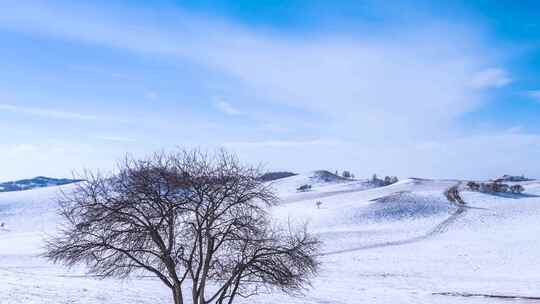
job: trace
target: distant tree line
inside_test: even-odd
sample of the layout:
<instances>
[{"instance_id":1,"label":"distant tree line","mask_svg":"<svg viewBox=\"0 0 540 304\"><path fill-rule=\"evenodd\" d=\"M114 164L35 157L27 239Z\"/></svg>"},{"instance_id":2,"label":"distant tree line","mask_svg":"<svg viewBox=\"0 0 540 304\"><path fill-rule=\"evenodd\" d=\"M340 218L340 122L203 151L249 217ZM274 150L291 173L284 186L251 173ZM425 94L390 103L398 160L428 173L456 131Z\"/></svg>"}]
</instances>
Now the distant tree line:
<instances>
[{"instance_id":1,"label":"distant tree line","mask_svg":"<svg viewBox=\"0 0 540 304\"><path fill-rule=\"evenodd\" d=\"M400 180L395 176L386 176L383 178L378 178L378 177L375 173L370 180L371 184L378 186L386 186L397 183Z\"/></svg>"},{"instance_id":2,"label":"distant tree line","mask_svg":"<svg viewBox=\"0 0 540 304\"><path fill-rule=\"evenodd\" d=\"M345 170L340 174L338 170L335 170L334 175L338 177L341 177L347 179L354 179L355 177L355 175L349 170Z\"/></svg>"},{"instance_id":3,"label":"distant tree line","mask_svg":"<svg viewBox=\"0 0 540 304\"><path fill-rule=\"evenodd\" d=\"M344 170L346 171L343 171L341 176L344 178L349 179L354 179L355 177L355 175L349 171L348 170Z\"/></svg>"},{"instance_id":4,"label":"distant tree line","mask_svg":"<svg viewBox=\"0 0 540 304\"><path fill-rule=\"evenodd\" d=\"M524 176L526 175L515 176L506 174L499 178L498 179L498 180L508 182L518 182L531 181L531 179L526 177Z\"/></svg>"},{"instance_id":5,"label":"distant tree line","mask_svg":"<svg viewBox=\"0 0 540 304\"><path fill-rule=\"evenodd\" d=\"M492 182L482 183L478 183L470 180L467 184L467 188L471 191L487 193L508 193L508 192L516 194L520 194L525 190L523 186L518 184L512 185L505 184L500 180L496 180Z\"/></svg>"}]
</instances>

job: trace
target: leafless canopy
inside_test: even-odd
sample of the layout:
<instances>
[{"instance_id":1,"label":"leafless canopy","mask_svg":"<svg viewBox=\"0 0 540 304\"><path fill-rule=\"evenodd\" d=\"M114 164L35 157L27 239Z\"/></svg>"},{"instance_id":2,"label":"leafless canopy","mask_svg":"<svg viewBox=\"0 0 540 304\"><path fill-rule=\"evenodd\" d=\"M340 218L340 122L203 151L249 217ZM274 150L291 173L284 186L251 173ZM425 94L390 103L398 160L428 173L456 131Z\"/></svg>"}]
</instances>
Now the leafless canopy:
<instances>
[{"instance_id":1,"label":"leafless canopy","mask_svg":"<svg viewBox=\"0 0 540 304\"><path fill-rule=\"evenodd\" d=\"M318 240L303 229L294 232L290 227L283 229L270 224L267 208L277 202L276 196L269 187L260 180L259 170L241 165L235 156L224 151L208 154L195 150L182 150L172 154L161 153L144 160L127 159L122 162L117 173L111 176L89 174L76 190L65 194L60 201L61 214L66 221L64 229L55 237L49 240L45 256L55 262L60 262L68 265L85 264L91 273L107 277L124 277L141 272L150 272L171 289L175 304L183 303L185 297L191 297L194 304L217 303L232 303L235 297L247 297L263 290L276 289L289 293L295 293L302 289L317 270Z\"/></svg>"},{"instance_id":2,"label":"leafless canopy","mask_svg":"<svg viewBox=\"0 0 540 304\"><path fill-rule=\"evenodd\" d=\"M447 199L451 202L460 205L458 206L464 205L466 204L461 195L459 190L460 184L459 182L457 185L452 186L446 190L445 190L444 194Z\"/></svg>"}]
</instances>

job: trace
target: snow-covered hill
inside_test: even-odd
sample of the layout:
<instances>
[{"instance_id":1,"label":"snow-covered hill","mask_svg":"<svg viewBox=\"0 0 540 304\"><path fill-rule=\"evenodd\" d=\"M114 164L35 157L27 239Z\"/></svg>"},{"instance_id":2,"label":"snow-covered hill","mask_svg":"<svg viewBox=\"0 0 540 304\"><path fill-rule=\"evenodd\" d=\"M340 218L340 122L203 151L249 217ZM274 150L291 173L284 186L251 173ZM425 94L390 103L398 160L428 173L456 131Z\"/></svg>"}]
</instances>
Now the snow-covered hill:
<instances>
[{"instance_id":1,"label":"snow-covered hill","mask_svg":"<svg viewBox=\"0 0 540 304\"><path fill-rule=\"evenodd\" d=\"M366 181L320 178L316 171L271 181L272 185L281 195L281 204L270 211L277 221L299 223L308 222L311 229L324 241L321 273L303 297L290 297L278 294L264 295L238 303L495 303L496 299L477 297L463 297L458 295L475 294L540 296L540 224L540 182L527 182L524 195L499 196L469 192L462 193L469 206L460 208L447 202L442 192L457 181L448 180L407 179L386 187L372 188ZM59 191L69 191L71 185L0 194L0 222L5 222L5 229L0 231L0 303L170 303L169 294L156 280L149 278L135 278L128 281L102 280L84 275L84 269L69 270L51 264L40 258L43 236L54 231L58 222L54 200ZM306 183L313 185L311 191L299 192L295 189ZM320 209L315 205L318 200L322 202Z\"/></svg>"},{"instance_id":2,"label":"snow-covered hill","mask_svg":"<svg viewBox=\"0 0 540 304\"><path fill-rule=\"evenodd\" d=\"M67 179L63 178L61 179L39 176L34 178L8 182L0 183L0 192L20 191L24 190L28 190L38 188L64 185L78 182L81 180Z\"/></svg>"}]
</instances>

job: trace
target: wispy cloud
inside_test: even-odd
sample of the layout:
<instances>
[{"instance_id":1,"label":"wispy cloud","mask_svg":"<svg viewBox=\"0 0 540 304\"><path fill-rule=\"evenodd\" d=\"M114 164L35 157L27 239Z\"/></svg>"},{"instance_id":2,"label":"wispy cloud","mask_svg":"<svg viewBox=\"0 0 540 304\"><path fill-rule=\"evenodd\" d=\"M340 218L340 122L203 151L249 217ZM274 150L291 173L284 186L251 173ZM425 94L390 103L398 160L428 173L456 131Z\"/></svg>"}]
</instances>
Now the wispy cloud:
<instances>
[{"instance_id":1,"label":"wispy cloud","mask_svg":"<svg viewBox=\"0 0 540 304\"><path fill-rule=\"evenodd\" d=\"M530 90L525 92L525 94L531 98L539 102L540 102L540 90Z\"/></svg>"},{"instance_id":2,"label":"wispy cloud","mask_svg":"<svg viewBox=\"0 0 540 304\"><path fill-rule=\"evenodd\" d=\"M94 66L86 65L69 65L68 68L72 70L80 72L86 74L96 74L100 76L104 76L108 78L120 79L125 80L129 80L133 81L134 77L133 76L126 73L115 71L110 71L104 68Z\"/></svg>"},{"instance_id":3,"label":"wispy cloud","mask_svg":"<svg viewBox=\"0 0 540 304\"><path fill-rule=\"evenodd\" d=\"M95 138L99 140L114 142L119 142L123 143L136 142L136 140L132 138L128 137L118 136L96 136Z\"/></svg>"},{"instance_id":4,"label":"wispy cloud","mask_svg":"<svg viewBox=\"0 0 540 304\"><path fill-rule=\"evenodd\" d=\"M90 115L62 110L41 108L33 107L27 107L9 104L0 104L0 111L9 112L19 114L38 116L46 118L58 119L67 120L102 120L103 118L98 116Z\"/></svg>"},{"instance_id":5,"label":"wispy cloud","mask_svg":"<svg viewBox=\"0 0 540 304\"><path fill-rule=\"evenodd\" d=\"M270 140L262 141L240 142L227 142L222 145L228 147L258 148L264 148L293 147L302 147L325 146L337 146L344 143L344 142L336 140L324 139L317 139L313 140Z\"/></svg>"},{"instance_id":6,"label":"wispy cloud","mask_svg":"<svg viewBox=\"0 0 540 304\"><path fill-rule=\"evenodd\" d=\"M500 88L505 86L511 83L512 81L507 72L500 68L489 68L479 72L475 74L471 80L470 84L473 88L477 89L481 89Z\"/></svg>"},{"instance_id":7,"label":"wispy cloud","mask_svg":"<svg viewBox=\"0 0 540 304\"><path fill-rule=\"evenodd\" d=\"M540 152L540 136L535 134L503 132L496 134L481 134L430 141L412 141L399 145L367 145L361 141L352 142L335 140L327 141L274 141L264 142L230 143L227 147L240 153L242 157L253 162L264 160L270 160L271 169L285 168L289 170L306 171L317 169L348 169L360 176L367 177L374 173L395 174L405 178L413 176L440 178L457 178L476 179L491 178L505 173L512 174L523 174L537 178L539 171L532 165ZM485 155L489 150L489 158Z\"/></svg>"},{"instance_id":8,"label":"wispy cloud","mask_svg":"<svg viewBox=\"0 0 540 304\"><path fill-rule=\"evenodd\" d=\"M215 103L216 108L220 111L226 114L230 115L234 115L234 116L243 114L242 113L242 112L229 103L224 101L219 101Z\"/></svg>"},{"instance_id":9,"label":"wispy cloud","mask_svg":"<svg viewBox=\"0 0 540 304\"><path fill-rule=\"evenodd\" d=\"M56 177L71 177L73 172L82 172L84 168L103 169L106 171L114 165L114 160L126 152L121 149L119 145L105 145L97 146L91 143L47 142L37 142L13 144L7 144L1 141L0 146L0 158L11 160L3 164L2 172L0 172L0 180L10 180L22 178L26 178L38 175L44 175Z\"/></svg>"},{"instance_id":10,"label":"wispy cloud","mask_svg":"<svg viewBox=\"0 0 540 304\"><path fill-rule=\"evenodd\" d=\"M442 172L461 174L511 168L521 154L538 151L538 138L533 136L523 137L513 134L500 138L487 135L478 138L451 139L459 116L485 105L490 90L505 87L511 83L513 77L497 59L489 56L493 49L476 29L465 24L456 27L436 21L396 28L336 35L315 34L295 39L294 35L276 35L214 20L203 20L185 16L161 21L171 26L144 23L147 18L129 18L129 13L108 11L98 12L76 6L69 9L54 6L53 2L23 2L9 1L9 7L0 3L0 27L58 38L140 54L166 58L170 62L200 67L199 74L183 75L187 78L202 77L194 82L229 88L235 104L217 100L212 106L229 115L246 114L238 105L260 102L261 106L292 108L305 115L317 113L308 119L300 115L282 133L292 132L305 118L313 127L297 138L346 138L348 141L304 140L266 140L264 132L249 138L254 141L241 141L248 136L230 131L239 141L225 144L249 152L255 160L266 159L290 168L322 166L332 163L347 167L351 162L364 166L371 173L383 168L389 175L411 172L433 176ZM67 119L84 119L85 115L67 112L13 107L9 111ZM438 138L437 145L421 145L427 138ZM272 125L283 126L283 120L272 118ZM491 151L489 163L485 164L485 151ZM532 90L529 96L540 99L540 93ZM515 142L518 149L507 142Z\"/></svg>"},{"instance_id":11,"label":"wispy cloud","mask_svg":"<svg viewBox=\"0 0 540 304\"><path fill-rule=\"evenodd\" d=\"M140 53L163 56L201 66L224 79L234 79L226 85L242 95L233 97L246 101L261 100L268 104L285 105L326 116L333 124L322 126L318 132L349 133L353 130L371 130L372 134L361 134L368 137L395 135L423 135L446 129L461 115L477 108L487 102L479 92L508 85L512 80L506 71L490 58L490 47L485 45L473 27L456 27L436 21L403 28L395 28L373 33L364 32L358 35L314 35L307 38L297 39L253 31L234 24L219 21L199 19L185 14L174 20L162 20L168 29L144 23L144 18L129 18L130 12L99 12L88 7L74 6L70 10L41 2L24 5L13 2L9 8L0 13L1 26L25 32L31 32ZM228 115L240 115L240 111L230 104L221 102L215 106ZM392 121L376 129L369 128L381 121Z\"/></svg>"}]
</instances>

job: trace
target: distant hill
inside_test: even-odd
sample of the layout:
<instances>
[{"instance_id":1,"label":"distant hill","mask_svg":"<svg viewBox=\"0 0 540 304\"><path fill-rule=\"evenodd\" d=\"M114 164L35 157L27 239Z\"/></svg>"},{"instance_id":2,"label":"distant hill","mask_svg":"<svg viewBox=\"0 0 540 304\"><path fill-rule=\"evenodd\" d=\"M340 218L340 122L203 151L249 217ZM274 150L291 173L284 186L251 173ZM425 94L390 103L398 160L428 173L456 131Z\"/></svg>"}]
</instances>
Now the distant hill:
<instances>
[{"instance_id":1,"label":"distant hill","mask_svg":"<svg viewBox=\"0 0 540 304\"><path fill-rule=\"evenodd\" d=\"M497 180L495 181L512 182L518 182L531 181L533 180L522 175L520 176L515 176L506 174L502 176L494 180Z\"/></svg>"},{"instance_id":2,"label":"distant hill","mask_svg":"<svg viewBox=\"0 0 540 304\"><path fill-rule=\"evenodd\" d=\"M318 171L314 171L313 176L309 178L315 181L320 182L340 182L349 181L352 179L348 179L335 174L330 172L326 170L316 170Z\"/></svg>"},{"instance_id":3,"label":"distant hill","mask_svg":"<svg viewBox=\"0 0 540 304\"><path fill-rule=\"evenodd\" d=\"M293 176L298 175L297 173L289 172L283 171L285 172L268 172L260 176L260 181L261 180L265 182L271 181L284 178Z\"/></svg>"},{"instance_id":4,"label":"distant hill","mask_svg":"<svg viewBox=\"0 0 540 304\"><path fill-rule=\"evenodd\" d=\"M0 192L20 191L52 186L56 186L69 184L82 181L81 180L71 179L67 179L63 178L63 179L52 178L41 176L30 179L26 179L15 181L0 183Z\"/></svg>"}]
</instances>

